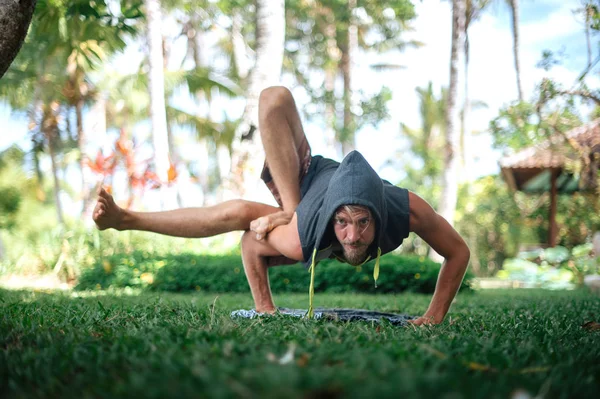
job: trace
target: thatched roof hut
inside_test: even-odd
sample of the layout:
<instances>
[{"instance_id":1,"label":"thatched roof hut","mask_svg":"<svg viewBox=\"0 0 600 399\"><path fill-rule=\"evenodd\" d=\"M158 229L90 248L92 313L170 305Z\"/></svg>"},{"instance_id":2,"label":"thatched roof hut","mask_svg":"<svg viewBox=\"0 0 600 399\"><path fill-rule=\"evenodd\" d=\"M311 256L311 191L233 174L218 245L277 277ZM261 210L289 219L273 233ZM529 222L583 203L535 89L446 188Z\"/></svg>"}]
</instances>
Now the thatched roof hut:
<instances>
[{"instance_id":1,"label":"thatched roof hut","mask_svg":"<svg viewBox=\"0 0 600 399\"><path fill-rule=\"evenodd\" d=\"M598 188L598 169L600 165L600 118L571 130L564 134L557 135L542 143L522 150L512 155L502 158L499 162L502 175L511 189L531 193L539 193L550 192L551 199L549 220L550 225L548 242L550 246L555 246L557 233L556 218L556 202L558 194L569 194L581 190L593 190Z\"/></svg>"}]
</instances>

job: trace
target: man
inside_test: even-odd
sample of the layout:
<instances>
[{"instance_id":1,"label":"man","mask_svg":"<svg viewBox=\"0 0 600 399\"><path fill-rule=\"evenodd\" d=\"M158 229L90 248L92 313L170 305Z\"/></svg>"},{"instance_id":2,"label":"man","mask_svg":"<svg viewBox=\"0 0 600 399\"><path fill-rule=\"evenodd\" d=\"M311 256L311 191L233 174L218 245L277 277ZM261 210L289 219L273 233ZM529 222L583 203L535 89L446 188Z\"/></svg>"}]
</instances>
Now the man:
<instances>
[{"instance_id":1,"label":"man","mask_svg":"<svg viewBox=\"0 0 600 399\"><path fill-rule=\"evenodd\" d=\"M170 211L147 213L135 212L121 209L104 189L100 190L93 217L99 229L140 230L181 237L206 237L236 230L245 231L242 240L242 260L257 312L273 313L276 309L272 299L267 272L269 266L302 262L311 270L310 309L311 314L315 267L319 260L332 256L355 266L375 258L374 279L378 277L380 256L398 247L412 230L445 258L431 303L424 315L412 322L417 325L442 322L461 283L469 260L469 249L458 233L419 196L382 180L358 152L352 152L340 163L318 156L312 156L292 95L285 87L271 87L262 92L259 99L259 127L266 157L262 177L281 207L243 200L232 200L211 207L178 209Z\"/></svg>"}]
</instances>

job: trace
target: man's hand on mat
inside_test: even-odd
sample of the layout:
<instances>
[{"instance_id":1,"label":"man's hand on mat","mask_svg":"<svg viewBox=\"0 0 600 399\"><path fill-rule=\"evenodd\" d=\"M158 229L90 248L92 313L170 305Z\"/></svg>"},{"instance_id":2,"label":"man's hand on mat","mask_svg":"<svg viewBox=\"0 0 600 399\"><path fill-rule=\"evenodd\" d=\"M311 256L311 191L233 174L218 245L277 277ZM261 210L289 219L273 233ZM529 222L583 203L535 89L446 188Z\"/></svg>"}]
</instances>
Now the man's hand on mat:
<instances>
[{"instance_id":1,"label":"man's hand on mat","mask_svg":"<svg viewBox=\"0 0 600 399\"><path fill-rule=\"evenodd\" d=\"M275 228L279 226L288 224L291 221L293 214L286 213L285 211L281 211L265 216L259 218L255 220L250 223L250 230L256 233L256 239L261 240L265 238L267 234Z\"/></svg>"},{"instance_id":2,"label":"man's hand on mat","mask_svg":"<svg viewBox=\"0 0 600 399\"><path fill-rule=\"evenodd\" d=\"M113 197L102 187L98 191L98 199L92 215L93 219L99 230L104 230L110 228L118 229L120 225L123 216L120 208L114 201Z\"/></svg>"}]
</instances>

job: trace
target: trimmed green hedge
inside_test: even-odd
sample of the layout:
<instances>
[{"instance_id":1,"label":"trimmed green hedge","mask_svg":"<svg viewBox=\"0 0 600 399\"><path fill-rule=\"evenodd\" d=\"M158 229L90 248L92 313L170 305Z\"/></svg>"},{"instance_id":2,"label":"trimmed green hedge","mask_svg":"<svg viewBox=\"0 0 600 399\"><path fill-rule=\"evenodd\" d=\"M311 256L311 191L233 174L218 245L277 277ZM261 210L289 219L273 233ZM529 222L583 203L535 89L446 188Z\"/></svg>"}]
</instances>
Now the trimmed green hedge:
<instances>
[{"instance_id":1,"label":"trimmed green hedge","mask_svg":"<svg viewBox=\"0 0 600 399\"><path fill-rule=\"evenodd\" d=\"M248 292L249 288L246 280L240 255L202 256L194 254L183 254L160 256L147 252L135 251L128 254L116 254L100 260L91 268L83 270L77 288L81 290L132 287L175 292L192 291L229 292ZM440 266L426 258L413 256L387 255L380 260L380 275L376 289L372 277L374 261L361 266L356 267L330 260L321 261L316 268L315 292L338 292L391 293L406 291L432 293L435 287ZM301 263L294 265L269 268L270 285L274 292L304 292L308 289L310 275ZM466 281L472 277L468 274L460 289L467 287Z\"/></svg>"}]
</instances>

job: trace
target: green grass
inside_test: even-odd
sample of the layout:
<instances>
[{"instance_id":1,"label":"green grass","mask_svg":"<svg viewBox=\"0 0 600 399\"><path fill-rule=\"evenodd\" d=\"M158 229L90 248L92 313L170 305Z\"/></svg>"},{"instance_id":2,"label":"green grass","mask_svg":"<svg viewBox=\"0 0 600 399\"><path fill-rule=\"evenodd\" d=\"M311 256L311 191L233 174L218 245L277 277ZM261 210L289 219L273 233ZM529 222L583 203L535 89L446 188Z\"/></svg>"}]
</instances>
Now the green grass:
<instances>
[{"instance_id":1,"label":"green grass","mask_svg":"<svg viewBox=\"0 0 600 399\"><path fill-rule=\"evenodd\" d=\"M231 320L228 313L233 309L252 307L250 294L196 295L146 293L135 296L90 294L82 298L67 294L0 291L0 398L125 397L291 397L461 397L506 398L518 390L545 397L589 397L600 391L600 332L582 329L583 322L600 320L600 298L583 291L492 291L460 294L447 320L441 326L420 328L398 328L389 324L353 323L349 324L296 319L281 316L250 320ZM387 295L350 295L316 294L316 306L351 307L407 313L418 315L426 309L430 296L417 294ZM306 294L277 295L279 306L307 308ZM277 363L294 344L294 360L286 365Z\"/></svg>"}]
</instances>

